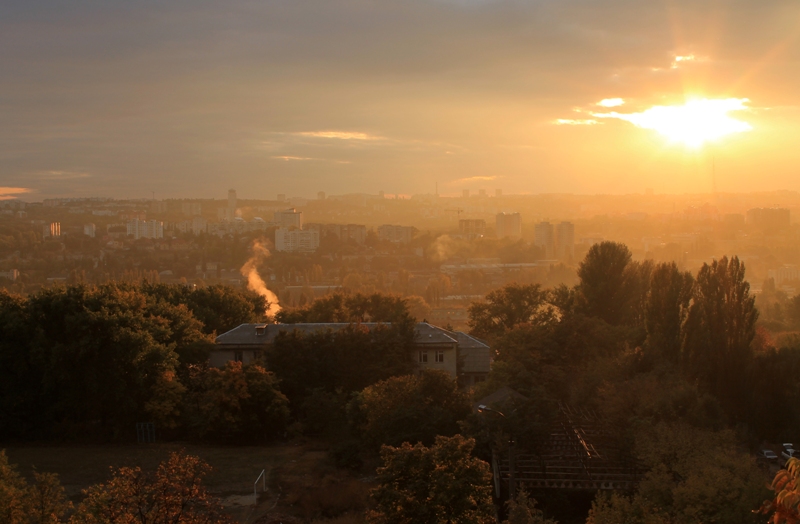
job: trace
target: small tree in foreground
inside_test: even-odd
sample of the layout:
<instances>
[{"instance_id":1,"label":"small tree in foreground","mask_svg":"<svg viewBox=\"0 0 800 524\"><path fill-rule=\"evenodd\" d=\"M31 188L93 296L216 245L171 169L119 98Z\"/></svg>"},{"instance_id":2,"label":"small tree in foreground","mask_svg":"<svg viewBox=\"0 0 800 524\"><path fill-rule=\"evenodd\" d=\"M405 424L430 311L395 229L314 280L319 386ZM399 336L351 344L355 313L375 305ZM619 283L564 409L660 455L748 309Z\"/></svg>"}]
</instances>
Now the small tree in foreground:
<instances>
[{"instance_id":1,"label":"small tree in foreground","mask_svg":"<svg viewBox=\"0 0 800 524\"><path fill-rule=\"evenodd\" d=\"M113 477L106 483L93 486L84 491L86 497L70 520L70 524L204 524L228 523L232 521L223 512L219 501L210 495L201 481L212 468L197 457L176 452L171 454L168 459L160 464L154 474L143 472L139 467L112 469Z\"/></svg>"},{"instance_id":2,"label":"small tree in foreground","mask_svg":"<svg viewBox=\"0 0 800 524\"><path fill-rule=\"evenodd\" d=\"M384 466L378 469L378 487L371 492L377 507L368 514L370 524L488 524L494 522L494 513L492 505L489 467L487 463L470 455L474 446L474 440L457 435L451 438L438 436L434 445L430 447L405 443L399 447L383 446L381 453Z\"/></svg>"},{"instance_id":3,"label":"small tree in foreground","mask_svg":"<svg viewBox=\"0 0 800 524\"><path fill-rule=\"evenodd\" d=\"M770 514L769 524L795 524L800 523L800 460L791 457L786 465L786 469L779 470L772 482L771 487L775 493L774 499L765 501L759 511L764 514Z\"/></svg>"}]
</instances>

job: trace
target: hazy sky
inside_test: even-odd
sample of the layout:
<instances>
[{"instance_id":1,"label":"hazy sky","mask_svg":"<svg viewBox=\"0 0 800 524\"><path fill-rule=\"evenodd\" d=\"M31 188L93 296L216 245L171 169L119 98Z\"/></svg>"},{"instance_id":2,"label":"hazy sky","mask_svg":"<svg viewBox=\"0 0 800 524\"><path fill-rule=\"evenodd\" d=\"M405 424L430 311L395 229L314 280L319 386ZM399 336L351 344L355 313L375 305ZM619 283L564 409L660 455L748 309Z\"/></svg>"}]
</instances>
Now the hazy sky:
<instances>
[{"instance_id":1,"label":"hazy sky","mask_svg":"<svg viewBox=\"0 0 800 524\"><path fill-rule=\"evenodd\" d=\"M800 2L796 0L535 0L425 0L105 1L5 0L0 3L0 186L31 189L27 199L61 196L166 197L224 197L228 187L237 188L240 198L273 198L278 192L311 197L317 192L433 192L436 181L442 194L482 188L518 192L631 193L650 187L657 192L710 191L713 164L720 191L800 189ZM657 105L682 104L686 97L750 99L729 115L753 127L694 150L623 119L592 116L614 112L625 115ZM626 102L611 109L595 104L616 97Z\"/></svg>"}]
</instances>

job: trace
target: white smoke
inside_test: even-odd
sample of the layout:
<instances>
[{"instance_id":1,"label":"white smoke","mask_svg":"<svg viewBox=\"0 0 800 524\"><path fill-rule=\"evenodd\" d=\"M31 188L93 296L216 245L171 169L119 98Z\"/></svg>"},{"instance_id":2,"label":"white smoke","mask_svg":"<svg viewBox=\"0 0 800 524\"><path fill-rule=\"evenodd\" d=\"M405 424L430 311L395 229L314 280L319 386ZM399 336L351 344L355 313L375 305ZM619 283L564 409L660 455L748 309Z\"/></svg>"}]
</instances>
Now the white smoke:
<instances>
[{"instance_id":1,"label":"white smoke","mask_svg":"<svg viewBox=\"0 0 800 524\"><path fill-rule=\"evenodd\" d=\"M269 258L270 252L261 240L255 240L252 246L253 255L242 267L240 271L242 275L246 277L248 282L247 288L266 298L268 305L267 316L273 316L281 310L277 295L267 288L266 284L257 271L258 266Z\"/></svg>"}]
</instances>

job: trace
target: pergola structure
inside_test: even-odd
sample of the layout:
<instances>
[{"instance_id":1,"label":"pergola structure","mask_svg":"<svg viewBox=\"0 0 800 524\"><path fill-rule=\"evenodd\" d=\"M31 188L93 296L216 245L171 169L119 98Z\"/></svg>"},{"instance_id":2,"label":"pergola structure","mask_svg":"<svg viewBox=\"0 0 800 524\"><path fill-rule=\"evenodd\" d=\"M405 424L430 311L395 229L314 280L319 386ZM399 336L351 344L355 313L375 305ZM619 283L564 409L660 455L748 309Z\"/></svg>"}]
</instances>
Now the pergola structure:
<instances>
[{"instance_id":1,"label":"pergola structure","mask_svg":"<svg viewBox=\"0 0 800 524\"><path fill-rule=\"evenodd\" d=\"M501 484L524 487L528 489L560 489L593 491L602 490L629 490L635 487L644 471L633 459L617 446L602 420L594 411L560 404L560 414L558 422L553 426L547 439L533 447L539 452L533 453L514 450L502 458L497 453L492 456L496 490L499 496ZM510 461L513 465L513 477L511 473Z\"/></svg>"}]
</instances>

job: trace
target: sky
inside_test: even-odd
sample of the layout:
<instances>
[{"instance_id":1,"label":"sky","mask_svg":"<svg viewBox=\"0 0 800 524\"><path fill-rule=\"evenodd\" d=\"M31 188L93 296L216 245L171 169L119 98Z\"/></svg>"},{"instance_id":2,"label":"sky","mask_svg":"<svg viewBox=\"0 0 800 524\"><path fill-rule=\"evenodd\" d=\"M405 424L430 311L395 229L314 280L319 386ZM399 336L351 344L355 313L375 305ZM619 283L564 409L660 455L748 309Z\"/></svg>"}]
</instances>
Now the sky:
<instances>
[{"instance_id":1,"label":"sky","mask_svg":"<svg viewBox=\"0 0 800 524\"><path fill-rule=\"evenodd\" d=\"M639 193L650 187L657 193L725 191L800 190L800 7L798 0L382 0L70 1L6 0L0 3L0 197L20 196L28 200L56 197L224 198L228 188L236 188L240 198L274 198L277 193L311 197L321 190L330 193L434 193L447 194L500 188L506 193ZM725 116L739 123L739 130L715 140L688 145L678 136L667 136L646 124L650 108L683 105L689 98L729 101Z\"/></svg>"}]
</instances>

